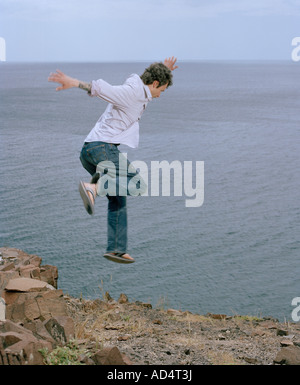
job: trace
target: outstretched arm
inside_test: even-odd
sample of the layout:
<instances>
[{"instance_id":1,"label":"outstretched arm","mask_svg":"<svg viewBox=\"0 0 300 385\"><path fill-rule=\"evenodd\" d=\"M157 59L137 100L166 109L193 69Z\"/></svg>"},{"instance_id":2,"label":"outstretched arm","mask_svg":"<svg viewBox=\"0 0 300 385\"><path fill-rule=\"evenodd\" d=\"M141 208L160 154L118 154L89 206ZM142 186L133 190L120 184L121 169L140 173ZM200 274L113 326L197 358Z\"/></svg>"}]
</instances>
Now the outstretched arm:
<instances>
[{"instance_id":1,"label":"outstretched arm","mask_svg":"<svg viewBox=\"0 0 300 385\"><path fill-rule=\"evenodd\" d=\"M61 85L61 86L56 88L56 91L65 90L71 88L78 88L82 89L86 91L90 94L91 92L91 85L90 83L86 83L76 79L69 76L68 76L59 70L57 70L56 73L50 73L48 80L50 82L54 82L62 84Z\"/></svg>"},{"instance_id":2,"label":"outstretched arm","mask_svg":"<svg viewBox=\"0 0 300 385\"><path fill-rule=\"evenodd\" d=\"M178 59L173 57L175 56L172 56L172 58L166 58L164 61L164 65L168 67L172 72L174 70L179 67L177 66L175 66L175 64L177 60Z\"/></svg>"}]
</instances>

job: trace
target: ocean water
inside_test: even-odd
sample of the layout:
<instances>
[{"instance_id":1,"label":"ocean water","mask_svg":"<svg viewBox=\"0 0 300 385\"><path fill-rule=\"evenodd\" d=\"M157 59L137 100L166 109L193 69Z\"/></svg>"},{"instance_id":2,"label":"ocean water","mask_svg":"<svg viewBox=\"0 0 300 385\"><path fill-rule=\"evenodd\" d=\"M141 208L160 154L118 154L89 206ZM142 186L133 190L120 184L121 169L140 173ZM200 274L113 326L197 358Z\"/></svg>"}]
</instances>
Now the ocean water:
<instances>
[{"instance_id":1,"label":"ocean water","mask_svg":"<svg viewBox=\"0 0 300 385\"><path fill-rule=\"evenodd\" d=\"M131 301L137 300L199 313L246 314L291 319L291 300L300 296L299 188L300 100L300 65L293 62L212 62L182 63L174 75L174 85L149 104L140 122L140 147L136 149L120 146L130 160L144 161L150 167L151 161L200 161L204 161L204 204L200 207L185 207L186 196L128 197L129 252L137 261L131 265L117 265L102 258L106 245L107 198L97 198L95 215L91 217L85 211L78 192L79 179L90 180L79 160L80 150L86 136L106 107L106 103L96 98L90 98L81 90L55 91L55 84L47 82L48 74L58 68L70 75L86 81L101 78L113 84L121 84L131 72L141 74L148 63L70 63L18 64L1 62L0 67L0 198L0 245L19 248L42 257L43 263L59 266L59 287L71 295L97 299L107 290L116 300L123 291Z\"/></svg>"}]
</instances>

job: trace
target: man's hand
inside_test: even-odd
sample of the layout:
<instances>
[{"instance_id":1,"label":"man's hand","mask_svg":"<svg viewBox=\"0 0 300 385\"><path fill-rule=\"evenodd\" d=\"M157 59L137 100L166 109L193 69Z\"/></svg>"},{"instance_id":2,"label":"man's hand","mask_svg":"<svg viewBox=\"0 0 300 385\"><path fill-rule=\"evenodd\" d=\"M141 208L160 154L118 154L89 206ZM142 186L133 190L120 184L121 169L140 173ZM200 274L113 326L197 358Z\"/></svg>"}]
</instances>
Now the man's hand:
<instances>
[{"instance_id":1,"label":"man's hand","mask_svg":"<svg viewBox=\"0 0 300 385\"><path fill-rule=\"evenodd\" d=\"M174 70L179 67L174 65L176 64L177 58L174 58L174 56L171 58L166 58L164 61L164 65L168 67L172 72Z\"/></svg>"},{"instance_id":2,"label":"man's hand","mask_svg":"<svg viewBox=\"0 0 300 385\"><path fill-rule=\"evenodd\" d=\"M50 73L48 80L50 82L54 82L59 83L62 85L61 86L56 88L56 91L64 90L75 87L79 87L79 81L66 75L62 72L59 70L57 70L56 73Z\"/></svg>"}]
</instances>

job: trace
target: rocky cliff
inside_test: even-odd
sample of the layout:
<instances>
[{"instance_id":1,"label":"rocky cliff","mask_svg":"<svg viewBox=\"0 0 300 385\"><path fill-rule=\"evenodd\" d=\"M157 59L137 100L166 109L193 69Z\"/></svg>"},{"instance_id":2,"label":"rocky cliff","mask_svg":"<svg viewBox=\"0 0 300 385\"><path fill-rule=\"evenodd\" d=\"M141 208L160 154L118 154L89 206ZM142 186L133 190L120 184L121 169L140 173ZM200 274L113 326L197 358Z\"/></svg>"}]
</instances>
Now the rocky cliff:
<instances>
[{"instance_id":1,"label":"rocky cliff","mask_svg":"<svg viewBox=\"0 0 300 385\"><path fill-rule=\"evenodd\" d=\"M138 302L129 302L125 294L121 294L118 300L113 300L107 292L102 298L92 300L70 297L57 288L58 272L55 266L43 265L40 257L12 248L0 248L0 365L84 364L89 365L211 365L232 364L239 365L300 364L300 323L281 323L271 317L260 318L248 316L229 316L222 314L210 314L202 315L166 308L164 304L154 309L151 304Z\"/></svg>"}]
</instances>

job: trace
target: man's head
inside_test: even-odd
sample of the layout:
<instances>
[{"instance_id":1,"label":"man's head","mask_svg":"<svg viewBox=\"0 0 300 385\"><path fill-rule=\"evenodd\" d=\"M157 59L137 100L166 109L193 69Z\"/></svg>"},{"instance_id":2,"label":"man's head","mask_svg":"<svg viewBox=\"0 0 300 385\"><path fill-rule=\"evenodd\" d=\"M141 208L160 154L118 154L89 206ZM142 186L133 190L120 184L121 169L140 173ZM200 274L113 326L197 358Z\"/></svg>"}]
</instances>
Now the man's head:
<instances>
[{"instance_id":1,"label":"man's head","mask_svg":"<svg viewBox=\"0 0 300 385\"><path fill-rule=\"evenodd\" d=\"M159 97L161 92L162 92L167 88L172 85L172 71L162 63L160 62L151 64L148 68L146 68L144 72L141 76L143 83L149 87L151 93L153 98Z\"/></svg>"}]
</instances>

